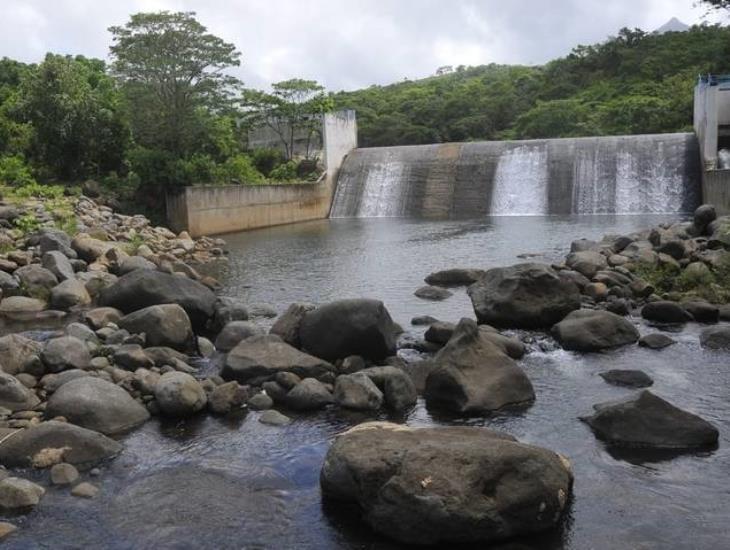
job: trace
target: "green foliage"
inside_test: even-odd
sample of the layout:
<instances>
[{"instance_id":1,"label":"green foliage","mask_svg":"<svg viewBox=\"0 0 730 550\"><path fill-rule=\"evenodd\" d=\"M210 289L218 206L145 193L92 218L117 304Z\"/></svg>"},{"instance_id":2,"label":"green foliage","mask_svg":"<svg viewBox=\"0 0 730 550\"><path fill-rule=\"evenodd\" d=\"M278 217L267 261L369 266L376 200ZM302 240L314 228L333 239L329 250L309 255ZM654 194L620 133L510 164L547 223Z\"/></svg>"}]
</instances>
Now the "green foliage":
<instances>
[{"instance_id":1,"label":"green foliage","mask_svg":"<svg viewBox=\"0 0 730 550\"><path fill-rule=\"evenodd\" d=\"M219 179L222 183L256 184L265 183L264 175L255 167L250 157L246 155L240 154L235 156L228 158L222 166L222 171L224 178L223 182Z\"/></svg>"},{"instance_id":2,"label":"green foliage","mask_svg":"<svg viewBox=\"0 0 730 550\"><path fill-rule=\"evenodd\" d=\"M303 139L306 144L304 157L309 159L314 151L310 149L314 137L319 130L321 116L334 109L334 102L331 96L326 94L323 87L315 81L299 79L292 79L272 84L272 93L246 89L242 98L246 110L246 121L248 125L265 125L276 134L284 147L286 159L293 159L295 140Z\"/></svg>"},{"instance_id":3,"label":"green foliage","mask_svg":"<svg viewBox=\"0 0 730 550\"><path fill-rule=\"evenodd\" d=\"M226 74L224 69L239 65L240 54L233 45L207 32L206 28L196 20L194 12L176 12L162 11L154 13L139 13L132 15L126 25L110 27L113 43L110 49L113 73L123 85L126 97L129 103L132 126L137 143L145 147L168 151L178 158L190 153L200 145L201 134L205 134L210 121L207 114L224 110L229 106L230 92L239 82Z\"/></svg>"},{"instance_id":4,"label":"green foliage","mask_svg":"<svg viewBox=\"0 0 730 550\"><path fill-rule=\"evenodd\" d=\"M280 150L272 148L260 148L254 150L252 153L252 160L253 164L258 171L266 177L269 177L272 170L284 162L286 160Z\"/></svg>"},{"instance_id":5,"label":"green foliage","mask_svg":"<svg viewBox=\"0 0 730 550\"><path fill-rule=\"evenodd\" d=\"M657 294L662 295L667 294L678 300L690 300L699 299L714 303L730 303L730 253L725 253L712 269L679 269L675 266L669 265L661 265L657 266L641 264L633 268L633 273L653 286Z\"/></svg>"},{"instance_id":6,"label":"green foliage","mask_svg":"<svg viewBox=\"0 0 730 550\"><path fill-rule=\"evenodd\" d=\"M360 145L365 146L403 145L435 142L610 135L687 131L692 125L693 88L698 74L730 72L730 28L714 25L693 26L688 32L673 32L657 35L624 28L614 37L601 44L577 47L566 57L535 67L488 65L461 69L448 74L386 86L375 86L352 92L341 92L333 96L337 108L351 108L357 110Z\"/></svg>"},{"instance_id":7,"label":"green foliage","mask_svg":"<svg viewBox=\"0 0 730 550\"><path fill-rule=\"evenodd\" d=\"M19 217L14 220L14 224L16 228L20 230L24 234L28 234L38 230L41 226L40 222L34 214L30 213L26 213Z\"/></svg>"},{"instance_id":8,"label":"green foliage","mask_svg":"<svg viewBox=\"0 0 730 550\"><path fill-rule=\"evenodd\" d=\"M57 185L40 184L34 181L16 188L13 192L14 196L21 199L35 198L48 199L55 199L57 200L64 196L64 187Z\"/></svg>"},{"instance_id":9,"label":"green foliage","mask_svg":"<svg viewBox=\"0 0 730 550\"><path fill-rule=\"evenodd\" d=\"M297 180L297 163L293 161L288 161L281 164L272 170L269 175L270 179L280 182L291 182Z\"/></svg>"},{"instance_id":10,"label":"green foliage","mask_svg":"<svg viewBox=\"0 0 730 550\"><path fill-rule=\"evenodd\" d=\"M19 187L32 185L36 183L31 173L30 169L25 162L23 158L17 155L11 156L0 156L0 185L6 185Z\"/></svg>"}]
</instances>

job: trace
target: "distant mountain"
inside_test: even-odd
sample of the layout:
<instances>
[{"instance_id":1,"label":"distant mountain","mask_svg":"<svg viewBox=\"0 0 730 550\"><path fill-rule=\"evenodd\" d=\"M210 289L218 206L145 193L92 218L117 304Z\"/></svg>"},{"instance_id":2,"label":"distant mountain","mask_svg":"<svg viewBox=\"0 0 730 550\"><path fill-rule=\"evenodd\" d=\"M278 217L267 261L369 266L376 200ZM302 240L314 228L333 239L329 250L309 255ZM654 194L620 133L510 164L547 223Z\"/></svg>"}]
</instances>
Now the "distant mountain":
<instances>
[{"instance_id":1,"label":"distant mountain","mask_svg":"<svg viewBox=\"0 0 730 550\"><path fill-rule=\"evenodd\" d=\"M676 17L672 17L669 21L654 31L654 34L663 34L669 32L684 32L689 30L690 26L677 19Z\"/></svg>"}]
</instances>

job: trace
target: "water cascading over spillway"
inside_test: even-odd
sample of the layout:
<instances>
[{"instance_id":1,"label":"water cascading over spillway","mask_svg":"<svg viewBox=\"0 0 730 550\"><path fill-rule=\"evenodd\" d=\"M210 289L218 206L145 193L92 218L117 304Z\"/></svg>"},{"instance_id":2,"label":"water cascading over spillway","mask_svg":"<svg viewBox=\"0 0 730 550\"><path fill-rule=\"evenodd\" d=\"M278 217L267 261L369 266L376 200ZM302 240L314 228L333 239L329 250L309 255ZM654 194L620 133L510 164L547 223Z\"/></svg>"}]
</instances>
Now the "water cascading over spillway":
<instances>
[{"instance_id":1,"label":"water cascading over spillway","mask_svg":"<svg viewBox=\"0 0 730 550\"><path fill-rule=\"evenodd\" d=\"M475 218L489 215L620 214L685 212L693 210L700 202L700 171L698 145L694 134L671 134L499 142L480 142L357 149L350 154L341 168L330 217L378 217Z\"/></svg>"}]
</instances>

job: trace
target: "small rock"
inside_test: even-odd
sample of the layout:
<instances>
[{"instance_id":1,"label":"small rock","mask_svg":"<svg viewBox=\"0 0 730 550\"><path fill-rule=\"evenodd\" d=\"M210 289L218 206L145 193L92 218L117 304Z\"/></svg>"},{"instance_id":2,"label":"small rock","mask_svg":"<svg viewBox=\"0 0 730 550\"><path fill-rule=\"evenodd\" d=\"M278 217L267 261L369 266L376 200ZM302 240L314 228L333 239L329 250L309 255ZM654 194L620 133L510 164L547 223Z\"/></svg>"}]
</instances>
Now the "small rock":
<instances>
[{"instance_id":1,"label":"small rock","mask_svg":"<svg viewBox=\"0 0 730 550\"><path fill-rule=\"evenodd\" d=\"M99 488L92 484L88 482L82 482L77 485L70 491L73 496L84 498L88 498L90 499L95 497L99 491Z\"/></svg>"},{"instance_id":2,"label":"small rock","mask_svg":"<svg viewBox=\"0 0 730 550\"><path fill-rule=\"evenodd\" d=\"M645 372L638 370L611 370L604 372L598 374L608 383L613 385L637 388L642 388L651 386L653 384L653 380Z\"/></svg>"},{"instance_id":3,"label":"small rock","mask_svg":"<svg viewBox=\"0 0 730 550\"><path fill-rule=\"evenodd\" d=\"M17 530L17 527L11 523L3 521L0 521L0 542L6 538L15 531Z\"/></svg>"},{"instance_id":4,"label":"small rock","mask_svg":"<svg viewBox=\"0 0 730 550\"><path fill-rule=\"evenodd\" d=\"M439 287L429 285L418 288L414 293L415 296L424 299L436 301L441 301L450 297L454 294L446 289Z\"/></svg>"},{"instance_id":5,"label":"small rock","mask_svg":"<svg viewBox=\"0 0 730 550\"><path fill-rule=\"evenodd\" d=\"M79 472L73 465L66 463L60 463L53 466L50 471L51 481L54 485L69 485L74 483L79 477Z\"/></svg>"},{"instance_id":6,"label":"small rock","mask_svg":"<svg viewBox=\"0 0 730 550\"><path fill-rule=\"evenodd\" d=\"M270 409L265 411L261 414L259 418L259 422L269 425L279 426L283 426L287 425L291 423L291 419L276 410Z\"/></svg>"},{"instance_id":7,"label":"small rock","mask_svg":"<svg viewBox=\"0 0 730 550\"><path fill-rule=\"evenodd\" d=\"M8 477L0 481L0 509L7 511L23 511L33 507L38 504L45 491L42 487L25 479L14 477Z\"/></svg>"},{"instance_id":8,"label":"small rock","mask_svg":"<svg viewBox=\"0 0 730 550\"><path fill-rule=\"evenodd\" d=\"M646 347L652 349L661 349L669 346L677 342L664 334L658 333L653 333L644 336L638 341L639 346Z\"/></svg>"},{"instance_id":9,"label":"small rock","mask_svg":"<svg viewBox=\"0 0 730 550\"><path fill-rule=\"evenodd\" d=\"M273 406L273 402L272 398L265 393L262 392L255 395L248 400L247 404L250 409L255 410L264 410L269 409Z\"/></svg>"}]
</instances>

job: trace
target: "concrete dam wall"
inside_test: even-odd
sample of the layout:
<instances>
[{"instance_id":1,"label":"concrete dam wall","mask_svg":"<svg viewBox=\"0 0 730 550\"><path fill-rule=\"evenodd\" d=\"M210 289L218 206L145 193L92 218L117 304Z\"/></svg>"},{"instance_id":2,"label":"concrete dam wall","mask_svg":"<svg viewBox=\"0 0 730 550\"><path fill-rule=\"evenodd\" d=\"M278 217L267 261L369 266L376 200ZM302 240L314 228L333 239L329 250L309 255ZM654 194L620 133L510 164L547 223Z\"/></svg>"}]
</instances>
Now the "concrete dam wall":
<instances>
[{"instance_id":1,"label":"concrete dam wall","mask_svg":"<svg viewBox=\"0 0 730 550\"><path fill-rule=\"evenodd\" d=\"M330 217L348 217L476 218L491 215L617 214L690 212L701 202L701 174L698 141L693 133L498 142L479 142L357 149L350 153L341 168Z\"/></svg>"}]
</instances>

